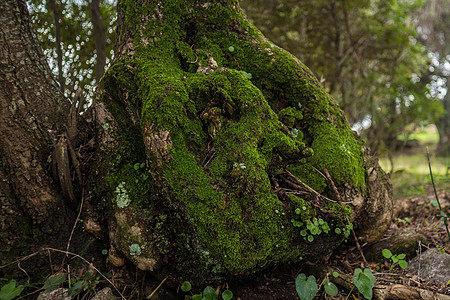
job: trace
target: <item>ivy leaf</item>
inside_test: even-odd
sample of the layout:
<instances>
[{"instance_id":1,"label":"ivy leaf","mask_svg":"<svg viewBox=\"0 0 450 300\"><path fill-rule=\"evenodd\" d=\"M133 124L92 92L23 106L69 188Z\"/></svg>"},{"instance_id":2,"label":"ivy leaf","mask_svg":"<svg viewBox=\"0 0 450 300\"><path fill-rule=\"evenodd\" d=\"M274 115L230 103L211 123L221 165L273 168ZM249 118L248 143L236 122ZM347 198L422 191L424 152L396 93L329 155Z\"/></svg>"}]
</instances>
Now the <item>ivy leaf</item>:
<instances>
[{"instance_id":1,"label":"ivy leaf","mask_svg":"<svg viewBox=\"0 0 450 300\"><path fill-rule=\"evenodd\" d=\"M218 300L218 296L216 292L211 286L207 286L204 290L203 292L203 296L202 300Z\"/></svg>"},{"instance_id":2,"label":"ivy leaf","mask_svg":"<svg viewBox=\"0 0 450 300\"><path fill-rule=\"evenodd\" d=\"M318 287L316 282L316 278L312 275L310 275L307 279L305 274L303 273L302 273L297 276L295 283L297 293L301 300L312 300L316 295L318 291Z\"/></svg>"},{"instance_id":3,"label":"ivy leaf","mask_svg":"<svg viewBox=\"0 0 450 300\"><path fill-rule=\"evenodd\" d=\"M190 291L192 287L190 282L188 281L184 281L181 286L181 290L184 292L188 292Z\"/></svg>"},{"instance_id":4,"label":"ivy leaf","mask_svg":"<svg viewBox=\"0 0 450 300\"><path fill-rule=\"evenodd\" d=\"M24 288L23 284L16 287L16 282L15 280L11 280L10 282L2 287L0 291L0 299L3 300L10 300L20 295Z\"/></svg>"},{"instance_id":5,"label":"ivy leaf","mask_svg":"<svg viewBox=\"0 0 450 300\"><path fill-rule=\"evenodd\" d=\"M222 292L222 299L225 300L231 300L233 297L233 293L230 291L228 290L226 290Z\"/></svg>"},{"instance_id":6,"label":"ivy leaf","mask_svg":"<svg viewBox=\"0 0 450 300\"><path fill-rule=\"evenodd\" d=\"M376 279L371 272L370 269L365 269L364 272L361 269L357 268L354 272L354 276L353 281L355 285L361 294L367 299L372 299L373 293L372 295L372 290L375 284Z\"/></svg>"}]
</instances>

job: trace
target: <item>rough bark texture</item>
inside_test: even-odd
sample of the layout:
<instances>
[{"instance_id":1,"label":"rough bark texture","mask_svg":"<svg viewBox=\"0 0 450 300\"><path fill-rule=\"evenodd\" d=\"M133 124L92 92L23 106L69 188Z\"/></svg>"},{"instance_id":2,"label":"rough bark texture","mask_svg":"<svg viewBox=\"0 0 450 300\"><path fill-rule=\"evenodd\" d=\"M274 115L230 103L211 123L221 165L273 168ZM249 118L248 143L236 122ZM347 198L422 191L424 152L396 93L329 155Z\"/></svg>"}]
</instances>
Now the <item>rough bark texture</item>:
<instances>
[{"instance_id":1,"label":"rough bark texture","mask_svg":"<svg viewBox=\"0 0 450 300\"><path fill-rule=\"evenodd\" d=\"M1 205L0 216L0 265L6 263L30 250L31 246L47 236L52 230L55 235L63 225L54 225L65 221L61 217L64 213L64 200L49 175L49 157L54 140L52 136L62 132L68 110L68 101L61 96L32 28L25 1L0 1L0 93L0 201Z\"/></svg>"},{"instance_id":2,"label":"rough bark texture","mask_svg":"<svg viewBox=\"0 0 450 300\"><path fill-rule=\"evenodd\" d=\"M96 106L99 149L95 171L96 192L102 208L108 207L109 233L114 261L123 262L120 253L144 270L153 270L155 275L177 274L187 280L202 283L229 276L250 274L276 262L323 256L339 246L349 235L352 221L359 236L370 242L382 237L392 218L391 186L388 179L375 160L369 156L361 140L353 134L339 107L325 92L308 68L287 52L271 43L245 19L236 1L143 1L119 1L118 36L114 62L101 81L101 90Z\"/></svg>"}]
</instances>

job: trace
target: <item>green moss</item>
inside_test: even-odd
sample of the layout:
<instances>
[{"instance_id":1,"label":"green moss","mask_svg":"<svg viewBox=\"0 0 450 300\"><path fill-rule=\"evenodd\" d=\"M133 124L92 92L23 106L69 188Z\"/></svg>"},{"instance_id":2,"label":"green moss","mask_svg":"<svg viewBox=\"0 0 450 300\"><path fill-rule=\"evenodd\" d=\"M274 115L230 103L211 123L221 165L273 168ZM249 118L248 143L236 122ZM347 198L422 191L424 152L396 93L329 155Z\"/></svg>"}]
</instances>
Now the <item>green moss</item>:
<instances>
[{"instance_id":1,"label":"green moss","mask_svg":"<svg viewBox=\"0 0 450 300\"><path fill-rule=\"evenodd\" d=\"M130 218L130 223L139 221L157 232L147 240L124 240L122 246L139 243L145 257L145 246L162 244L164 253L175 253L184 272L199 270L196 276L207 278L210 271L246 274L259 270L269 263L311 257L342 242L342 237L328 234L316 239L314 244L304 241L289 221L296 207L303 210L295 217L306 222L321 213L306 200L291 194L280 198L271 183L271 177L287 169L317 192L327 193L327 183L319 171L327 169L338 187L348 183L356 187L363 187L365 179L361 146L355 139L342 113L305 66L285 51L271 44L235 10L218 3L204 3L203 8L190 11L175 3L166 3L157 10L165 17L151 19L132 37L133 51L127 58L119 58L102 79L103 100L116 120L119 145L113 152L107 178L113 192L123 181L131 201L129 209L141 208L149 220L141 217ZM146 4L137 12L125 4L125 15L136 19L154 14L155 7ZM344 226L345 208L336 206L331 209L334 213L326 217ZM155 219L161 209L172 217L162 223ZM159 145L150 145L148 139L159 137L167 133ZM146 168L135 170L133 165L147 161ZM136 33L135 24L128 24L126 30ZM158 182L142 178L147 174ZM187 229L180 229L180 224L189 225ZM175 249L168 249L170 243Z\"/></svg>"}]
</instances>

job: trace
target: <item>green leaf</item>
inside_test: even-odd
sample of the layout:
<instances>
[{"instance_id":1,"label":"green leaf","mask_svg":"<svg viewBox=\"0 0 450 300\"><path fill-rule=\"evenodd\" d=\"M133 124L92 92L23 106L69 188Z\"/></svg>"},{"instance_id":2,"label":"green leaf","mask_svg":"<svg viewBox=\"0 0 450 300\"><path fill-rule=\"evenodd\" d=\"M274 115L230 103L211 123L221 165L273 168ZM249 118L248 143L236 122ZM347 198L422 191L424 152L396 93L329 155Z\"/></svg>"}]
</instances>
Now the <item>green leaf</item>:
<instances>
[{"instance_id":1,"label":"green leaf","mask_svg":"<svg viewBox=\"0 0 450 300\"><path fill-rule=\"evenodd\" d=\"M389 249L383 249L382 251L382 255L386 258L388 259L392 257L393 254L392 253Z\"/></svg>"},{"instance_id":2,"label":"green leaf","mask_svg":"<svg viewBox=\"0 0 450 300\"><path fill-rule=\"evenodd\" d=\"M137 170L140 168L140 163L135 163L134 165L134 169Z\"/></svg>"},{"instance_id":3,"label":"green leaf","mask_svg":"<svg viewBox=\"0 0 450 300\"><path fill-rule=\"evenodd\" d=\"M399 260L396 256L392 256L391 258L393 262L393 263L397 263Z\"/></svg>"},{"instance_id":4,"label":"green leaf","mask_svg":"<svg viewBox=\"0 0 450 300\"><path fill-rule=\"evenodd\" d=\"M229 46L228 49L228 51L233 52L235 51L235 48L233 46Z\"/></svg>"},{"instance_id":5,"label":"green leaf","mask_svg":"<svg viewBox=\"0 0 450 300\"><path fill-rule=\"evenodd\" d=\"M192 300L202 300L202 295L201 294L197 294L192 296Z\"/></svg>"},{"instance_id":6,"label":"green leaf","mask_svg":"<svg viewBox=\"0 0 450 300\"><path fill-rule=\"evenodd\" d=\"M295 283L297 293L301 300L312 300L316 295L318 291L318 287L316 282L316 278L312 275L310 275L307 279L305 274L303 273L302 273L297 276Z\"/></svg>"},{"instance_id":7,"label":"green leaf","mask_svg":"<svg viewBox=\"0 0 450 300\"><path fill-rule=\"evenodd\" d=\"M225 300L231 300L233 297L233 293L230 291L228 290L226 290L222 292L222 299Z\"/></svg>"},{"instance_id":8,"label":"green leaf","mask_svg":"<svg viewBox=\"0 0 450 300\"><path fill-rule=\"evenodd\" d=\"M141 163L140 166L140 168L143 168L145 165L145 163Z\"/></svg>"},{"instance_id":9,"label":"green leaf","mask_svg":"<svg viewBox=\"0 0 450 300\"><path fill-rule=\"evenodd\" d=\"M364 269L364 273L370 280L372 287L375 286L376 278L372 273L370 269L366 268Z\"/></svg>"},{"instance_id":10,"label":"green leaf","mask_svg":"<svg viewBox=\"0 0 450 300\"><path fill-rule=\"evenodd\" d=\"M336 296L338 293L338 289L334 283L330 282L327 281L329 280L326 280L324 286L325 291L328 295L332 296Z\"/></svg>"},{"instance_id":11,"label":"green leaf","mask_svg":"<svg viewBox=\"0 0 450 300\"><path fill-rule=\"evenodd\" d=\"M73 286L69 288L68 292L68 296L71 297L72 297L80 293L87 284L86 282L81 280L82 281L77 281Z\"/></svg>"},{"instance_id":12,"label":"green leaf","mask_svg":"<svg viewBox=\"0 0 450 300\"><path fill-rule=\"evenodd\" d=\"M313 242L314 238L312 235L308 235L308 237L307 238L309 242Z\"/></svg>"},{"instance_id":13,"label":"green leaf","mask_svg":"<svg viewBox=\"0 0 450 300\"><path fill-rule=\"evenodd\" d=\"M396 258L400 259L404 259L406 256L406 254L400 254L396 256L398 257Z\"/></svg>"},{"instance_id":14,"label":"green leaf","mask_svg":"<svg viewBox=\"0 0 450 300\"><path fill-rule=\"evenodd\" d=\"M202 300L218 300L218 296L216 292L211 286L207 286L204 290L203 292L203 296Z\"/></svg>"},{"instance_id":15,"label":"green leaf","mask_svg":"<svg viewBox=\"0 0 450 300\"><path fill-rule=\"evenodd\" d=\"M192 287L190 282L188 281L184 281L181 286L181 290L184 292L188 292L190 291Z\"/></svg>"},{"instance_id":16,"label":"green leaf","mask_svg":"<svg viewBox=\"0 0 450 300\"><path fill-rule=\"evenodd\" d=\"M334 276L332 277L338 278L339 277L339 273L335 271L333 271L332 275Z\"/></svg>"},{"instance_id":17,"label":"green leaf","mask_svg":"<svg viewBox=\"0 0 450 300\"><path fill-rule=\"evenodd\" d=\"M295 212L298 216L301 212L300 208L296 208L295 211Z\"/></svg>"},{"instance_id":18,"label":"green leaf","mask_svg":"<svg viewBox=\"0 0 450 300\"><path fill-rule=\"evenodd\" d=\"M16 287L16 281L14 280L10 280L10 282L2 287L0 291L0 300L10 300L20 295L24 288L23 284Z\"/></svg>"},{"instance_id":19,"label":"green leaf","mask_svg":"<svg viewBox=\"0 0 450 300\"><path fill-rule=\"evenodd\" d=\"M439 205L437 201L435 200L430 199L430 203L431 203L433 207L438 207Z\"/></svg>"},{"instance_id":20,"label":"green leaf","mask_svg":"<svg viewBox=\"0 0 450 300\"><path fill-rule=\"evenodd\" d=\"M375 284L376 279L371 272L370 269L365 269L364 272L361 269L357 268L354 272L353 283L354 281L355 285L361 294L367 299L372 299L373 293L372 295L372 290Z\"/></svg>"},{"instance_id":21,"label":"green leaf","mask_svg":"<svg viewBox=\"0 0 450 300\"><path fill-rule=\"evenodd\" d=\"M106 249L104 249L101 251L102 255L107 255L108 254L108 250Z\"/></svg>"},{"instance_id":22,"label":"green leaf","mask_svg":"<svg viewBox=\"0 0 450 300\"><path fill-rule=\"evenodd\" d=\"M44 283L44 287L47 292L50 292L54 290L61 284L65 281L66 275L65 273L59 273L47 279Z\"/></svg>"},{"instance_id":23,"label":"green leaf","mask_svg":"<svg viewBox=\"0 0 450 300\"><path fill-rule=\"evenodd\" d=\"M402 269L406 269L408 267L408 263L404 260L400 260L399 263L399 265Z\"/></svg>"}]
</instances>

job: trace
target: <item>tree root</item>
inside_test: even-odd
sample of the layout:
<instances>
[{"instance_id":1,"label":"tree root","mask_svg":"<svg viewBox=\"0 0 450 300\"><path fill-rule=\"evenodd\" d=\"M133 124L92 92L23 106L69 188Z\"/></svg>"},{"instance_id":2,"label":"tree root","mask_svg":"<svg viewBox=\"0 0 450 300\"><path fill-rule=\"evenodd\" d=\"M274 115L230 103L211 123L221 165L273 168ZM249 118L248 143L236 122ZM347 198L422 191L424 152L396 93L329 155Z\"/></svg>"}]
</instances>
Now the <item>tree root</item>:
<instances>
[{"instance_id":1,"label":"tree root","mask_svg":"<svg viewBox=\"0 0 450 300\"><path fill-rule=\"evenodd\" d=\"M373 293L374 299L381 300L411 300L409 299L418 300L450 300L450 296L419 288L399 284L385 285L377 284L373 289ZM329 276L330 281L349 290L355 287L351 276L342 273L328 266L321 266L312 266L309 268L309 272L320 278L324 278L328 274L335 272L339 273L338 277Z\"/></svg>"}]
</instances>

